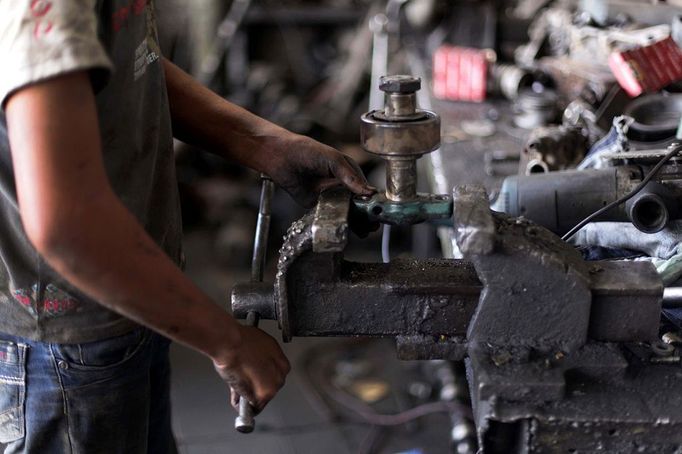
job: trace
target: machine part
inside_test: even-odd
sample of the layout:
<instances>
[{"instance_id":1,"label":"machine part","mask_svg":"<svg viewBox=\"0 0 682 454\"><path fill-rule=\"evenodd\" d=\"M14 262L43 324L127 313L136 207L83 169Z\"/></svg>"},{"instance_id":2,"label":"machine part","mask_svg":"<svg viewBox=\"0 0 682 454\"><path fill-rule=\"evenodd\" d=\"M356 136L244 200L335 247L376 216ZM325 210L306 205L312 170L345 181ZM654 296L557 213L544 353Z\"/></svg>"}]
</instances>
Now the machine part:
<instances>
[{"instance_id":1,"label":"machine part","mask_svg":"<svg viewBox=\"0 0 682 454\"><path fill-rule=\"evenodd\" d=\"M284 242L280 250L280 255L277 266L274 291L274 299L271 300L275 307L273 311L276 314L280 329L282 330L282 337L285 342L291 341L292 337L292 332L290 320L290 315L289 292L287 275L290 269L298 258L306 252L312 249L312 216L309 214L292 224L288 230L284 238ZM234 293L231 299L235 299ZM266 302L269 302L267 297Z\"/></svg>"},{"instance_id":2,"label":"machine part","mask_svg":"<svg viewBox=\"0 0 682 454\"><path fill-rule=\"evenodd\" d=\"M662 182L651 181L655 166L637 166L618 166L597 170L593 169L555 172L518 177L509 177L504 181L500 194L492 207L495 211L507 213L512 216L522 216L567 239L576 231L576 227L589 216L590 221L629 221L644 233L656 233L664 228L670 220L682 217L678 202L682 189L682 176L676 176L677 166L671 166ZM642 177L646 171L651 178Z\"/></svg>"},{"instance_id":3,"label":"machine part","mask_svg":"<svg viewBox=\"0 0 682 454\"><path fill-rule=\"evenodd\" d=\"M563 170L575 167L583 158L588 150L588 140L582 128L561 125L561 126L542 127L533 130L521 156L519 174L526 175Z\"/></svg>"},{"instance_id":4,"label":"machine part","mask_svg":"<svg viewBox=\"0 0 682 454\"><path fill-rule=\"evenodd\" d=\"M661 340L666 343L669 344L677 346L682 345L682 337L679 333L671 332L667 332L662 336Z\"/></svg>"},{"instance_id":5,"label":"machine part","mask_svg":"<svg viewBox=\"0 0 682 454\"><path fill-rule=\"evenodd\" d=\"M542 72L547 74L551 79L557 92L561 93L564 99L575 101L583 101L595 109L605 101L614 86L618 86L612 73L608 67L594 64L595 59L578 59L563 55L555 57L542 57L537 64Z\"/></svg>"},{"instance_id":6,"label":"machine part","mask_svg":"<svg viewBox=\"0 0 682 454\"><path fill-rule=\"evenodd\" d=\"M464 257L473 261L478 275L486 289L468 330L468 345L503 346L515 345L543 349L557 349L565 352L574 350L586 342L589 323L591 293L589 272L577 251L547 231L520 219L495 218L487 207L487 195L478 187L460 187L455 191L455 234ZM544 310L546 323L539 327L532 313L536 310ZM515 295L511 302L503 295ZM551 300L545 299L548 293L555 295Z\"/></svg>"},{"instance_id":7,"label":"machine part","mask_svg":"<svg viewBox=\"0 0 682 454\"><path fill-rule=\"evenodd\" d=\"M344 250L348 240L348 225L347 221L350 197L349 192L340 187L336 187L323 192L318 201L315 211L312 228L313 251L317 253L330 252L340 252Z\"/></svg>"},{"instance_id":8,"label":"machine part","mask_svg":"<svg viewBox=\"0 0 682 454\"><path fill-rule=\"evenodd\" d=\"M479 254L483 255L491 253L494 247L494 241L496 234L496 226L491 216L490 216L488 207L479 202L487 197L485 190L477 186L465 186L460 189L456 189L457 193L455 198L453 212L465 217L465 222L455 222L455 235L461 251L467 251L472 254ZM470 228L470 221L475 221L475 228Z\"/></svg>"},{"instance_id":9,"label":"machine part","mask_svg":"<svg viewBox=\"0 0 682 454\"><path fill-rule=\"evenodd\" d=\"M660 279L650 263L627 264L629 271L607 263L592 274L589 265L579 259L575 251L545 230L526 221L513 221L492 216L488 207L487 196L482 189L469 188L458 192L454 200L457 234L464 253L490 258L484 269L496 269L499 276L494 279L487 277L485 293L477 275L486 276L470 262L458 260L395 260L390 263L355 263L344 260L341 252L314 253L312 228L315 216L312 212L291 226L281 249L274 292L266 287L236 286L232 296L234 316L241 319L255 309L277 317L286 342L297 336L376 336L396 338L401 357L408 359L461 359L467 352L466 335L471 340L486 339L484 326L510 325L508 329L498 332L500 341L512 345L572 345L582 339L589 328L590 338L612 340L644 341L656 336L662 291ZM503 318L494 323L480 314L487 313L493 303L484 303L496 293L514 294L519 309L527 310L521 301L526 301L539 313L525 318L518 312L518 326ZM562 308L556 308L556 317L564 317L558 327L549 329L535 319L554 314L554 304L563 304ZM606 321L635 308L639 313L630 323L614 324ZM576 300L576 290L560 290L568 278L572 289L587 288L588 299ZM594 323L585 319L584 313L595 309ZM565 267L577 260L574 266L577 271L566 274ZM477 331L472 331L474 313L478 313L476 320ZM554 296L547 302L547 296L555 291L563 297ZM338 226L347 223L347 219L337 218ZM632 273L633 279L619 280L628 273ZM545 296L535 296L535 288ZM260 309L267 305L273 308L267 311ZM531 301L546 301L540 306ZM564 300L575 298L574 304Z\"/></svg>"},{"instance_id":10,"label":"machine part","mask_svg":"<svg viewBox=\"0 0 682 454\"><path fill-rule=\"evenodd\" d=\"M492 67L491 72L493 87L493 91L502 95L507 99L512 100L517 99L522 92L530 88L535 79L532 73L525 69L515 65L505 64L497 64Z\"/></svg>"},{"instance_id":11,"label":"machine part","mask_svg":"<svg viewBox=\"0 0 682 454\"><path fill-rule=\"evenodd\" d=\"M254 240L254 246L252 258L251 284L248 288L262 286L271 218L272 200L275 188L274 183L268 176L261 175L262 185L256 229ZM254 431L255 427L255 410L247 399L242 397L239 402L239 413L235 420L235 429L241 433L250 433ZM264 305L256 305L249 307L245 318L247 326L257 327L260 319L261 315L269 315L267 308L260 307Z\"/></svg>"},{"instance_id":12,"label":"machine part","mask_svg":"<svg viewBox=\"0 0 682 454\"><path fill-rule=\"evenodd\" d=\"M251 267L251 282L262 282L266 258L267 246L271 221L272 204L275 188L274 182L266 175L261 175L262 184L258 215L255 234Z\"/></svg>"},{"instance_id":13,"label":"machine part","mask_svg":"<svg viewBox=\"0 0 682 454\"><path fill-rule=\"evenodd\" d=\"M620 269L607 269L614 265L606 262L590 269L574 250L546 231L526 221L498 217L480 208L487 202L484 192L476 188L459 188L455 195L456 232L469 232L479 228L488 233L491 221L497 225L494 235L485 234L471 248L463 247L464 257L472 260L485 288L467 334L468 354L467 367L480 446L485 453L534 452L573 452L574 446L585 452L599 452L597 441L616 426L624 437L611 452L633 452L621 447L630 446L637 431L628 424L637 424L651 407L646 405L636 418L607 416L608 400L596 405L589 405L605 388L589 388L606 378L613 395L624 393L633 385L624 378L628 363L614 344L587 341L607 337L622 343L638 329L640 309L647 307L647 338L655 340L661 301L647 303L635 297L626 309L618 305L630 299L621 299L620 284L629 279L639 279L642 271L620 264ZM649 443L658 438L655 418L649 418L642 428ZM653 279L650 286L642 282L642 296L651 292L661 294L661 284ZM646 386L636 387L638 395L646 394ZM633 320L629 327L617 326L624 320ZM484 237L493 243L488 247L481 247ZM611 312L606 327L603 310ZM576 396L592 395L589 399L575 401ZM677 373L672 369L665 369L663 375ZM587 414L590 425L581 426ZM542 315L532 315L535 310L542 310ZM612 296L605 299L603 291Z\"/></svg>"},{"instance_id":14,"label":"machine part","mask_svg":"<svg viewBox=\"0 0 682 454\"><path fill-rule=\"evenodd\" d=\"M504 181L498 197L492 206L493 210L513 216L522 216L538 224L559 235L566 233L585 217L632 189L632 180L641 181L641 172L637 167L622 167L599 170L567 171L508 177ZM594 219L595 221L614 220L627 221L627 215L622 206L620 210L610 212L608 217Z\"/></svg>"},{"instance_id":15,"label":"machine part","mask_svg":"<svg viewBox=\"0 0 682 454\"><path fill-rule=\"evenodd\" d=\"M538 93L531 90L524 90L519 95L514 106L517 114L514 118L514 123L519 127L525 129L532 129L547 125L556 120L559 112L557 106L558 99L556 94L552 91L545 91Z\"/></svg>"},{"instance_id":16,"label":"machine part","mask_svg":"<svg viewBox=\"0 0 682 454\"><path fill-rule=\"evenodd\" d=\"M576 251L543 228L528 222L489 212L487 193L480 187L459 188L453 197L457 235L467 260L396 260L389 264L354 263L343 260L343 252L313 252L313 212L292 225L281 252L274 295L264 293L254 307L272 303L287 340L295 336L395 337L401 359L465 359L479 445L482 453L561 453L574 449L585 452L634 452L639 445L657 453L682 444L682 421L677 414L682 401L677 384L679 376L679 355L660 357L648 344L658 339L663 286L654 266L647 262L584 262ZM234 316L241 317L251 312L247 304L235 304ZM399 423L394 417L381 419L384 424ZM233 303L243 299L235 288ZM348 221L338 216L339 227ZM340 214L344 209L327 207ZM459 427L458 437L467 432Z\"/></svg>"},{"instance_id":17,"label":"machine part","mask_svg":"<svg viewBox=\"0 0 682 454\"><path fill-rule=\"evenodd\" d=\"M417 194L417 159L426 154L434 151L440 146L440 118L433 112L418 109L416 92L421 88L421 78L399 75L382 77L380 87L385 94L385 109L372 111L362 116L361 135L362 146L366 151L381 156L386 162L386 190L384 194L378 193L371 197L357 197L353 200L356 209L365 214L370 220L395 225L406 225L419 223L427 220L448 218L451 214L451 201L449 195Z\"/></svg>"},{"instance_id":18,"label":"machine part","mask_svg":"<svg viewBox=\"0 0 682 454\"><path fill-rule=\"evenodd\" d=\"M682 287L665 287L663 295L663 307L669 309L678 308L682 308Z\"/></svg>"},{"instance_id":19,"label":"machine part","mask_svg":"<svg viewBox=\"0 0 682 454\"><path fill-rule=\"evenodd\" d=\"M655 193L647 191L642 191L624 204L629 219L636 228L642 232L651 234L659 232L665 228L670 219L670 212L669 205L675 209L677 204L667 202L662 197Z\"/></svg>"},{"instance_id":20,"label":"machine part","mask_svg":"<svg viewBox=\"0 0 682 454\"><path fill-rule=\"evenodd\" d=\"M634 121L629 128L628 137L633 140L648 142L656 142L674 137L678 127L682 118L682 95L678 94L670 95L655 94L641 97L634 100L626 107L624 114L634 119Z\"/></svg>"},{"instance_id":21,"label":"machine part","mask_svg":"<svg viewBox=\"0 0 682 454\"><path fill-rule=\"evenodd\" d=\"M248 282L246 283L239 283L234 286L231 295L231 306L233 314L237 319L245 319L250 312L256 312L264 320L278 320L273 292L273 287L272 283L255 282Z\"/></svg>"},{"instance_id":22,"label":"machine part","mask_svg":"<svg viewBox=\"0 0 682 454\"><path fill-rule=\"evenodd\" d=\"M440 143L440 119L435 113L416 109L416 92L421 88L421 79L409 76L382 76L380 89L386 93L386 104L384 110L370 112L362 116L361 135L361 142L366 151L378 155L387 161L387 183L386 198L396 202L410 201L416 198L416 159L437 149Z\"/></svg>"},{"instance_id":23,"label":"machine part","mask_svg":"<svg viewBox=\"0 0 682 454\"><path fill-rule=\"evenodd\" d=\"M419 194L408 202L395 202L389 199L382 193L371 197L361 196L356 196L353 200L356 208L367 214L370 221L393 225L408 225L417 224L428 220L447 219L452 216L452 201L451 197L444 195Z\"/></svg>"},{"instance_id":24,"label":"machine part","mask_svg":"<svg viewBox=\"0 0 682 454\"><path fill-rule=\"evenodd\" d=\"M656 177L658 173L665 164L682 151L682 145L677 144L673 144L669 149L668 153L650 170L641 182L627 194L596 211L584 219L562 237L565 242L586 225L610 210L617 207L635 197L645 189L647 189L652 179ZM677 201L678 197L671 194L667 188L654 182L654 187L653 191L660 192L662 197L670 198L668 209L673 210L675 218L677 218L679 209ZM631 215L640 213L647 216L640 221L636 220L632 221L636 226L635 222L644 225L655 220L655 217L649 217L650 211L647 209L642 211L638 210L631 211ZM654 222L651 225L651 231L659 224ZM646 206L652 206L647 203ZM659 210L654 209L654 212Z\"/></svg>"},{"instance_id":25,"label":"machine part","mask_svg":"<svg viewBox=\"0 0 682 454\"><path fill-rule=\"evenodd\" d=\"M255 409L248 400L242 397L239 402L238 416L235 419L235 430L241 433L247 434L253 432L255 428ZM252 311L247 315L246 322L246 326L257 327L259 319L257 312Z\"/></svg>"}]
</instances>

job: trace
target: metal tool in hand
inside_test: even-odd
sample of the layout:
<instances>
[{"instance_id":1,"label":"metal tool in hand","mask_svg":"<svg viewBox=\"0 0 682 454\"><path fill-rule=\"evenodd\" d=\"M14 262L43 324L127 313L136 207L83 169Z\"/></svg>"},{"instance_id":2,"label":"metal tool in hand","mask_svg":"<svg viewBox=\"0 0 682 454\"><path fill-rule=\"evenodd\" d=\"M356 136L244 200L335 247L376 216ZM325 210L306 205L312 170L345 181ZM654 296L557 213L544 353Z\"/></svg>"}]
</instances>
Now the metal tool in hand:
<instances>
[{"instance_id":1,"label":"metal tool in hand","mask_svg":"<svg viewBox=\"0 0 682 454\"><path fill-rule=\"evenodd\" d=\"M271 217L271 205L275 187L273 181L266 176L262 176L262 185L258 217L257 222L252 259L251 272L251 278L252 282L262 282L263 278L269 232ZM241 433L252 433L255 427L255 410L249 401L245 398L241 397L239 403L239 414L235 420L235 429ZM247 314L246 321L247 326L257 327L259 321L260 315L257 311L252 311Z\"/></svg>"}]
</instances>

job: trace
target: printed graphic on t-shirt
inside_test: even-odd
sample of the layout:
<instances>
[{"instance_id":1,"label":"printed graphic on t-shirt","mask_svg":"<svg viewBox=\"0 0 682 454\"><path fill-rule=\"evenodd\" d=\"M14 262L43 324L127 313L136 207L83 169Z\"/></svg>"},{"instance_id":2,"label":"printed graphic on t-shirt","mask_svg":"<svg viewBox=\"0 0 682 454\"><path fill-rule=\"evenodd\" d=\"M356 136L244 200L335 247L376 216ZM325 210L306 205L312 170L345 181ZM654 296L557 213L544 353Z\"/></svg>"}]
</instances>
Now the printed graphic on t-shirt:
<instances>
[{"instance_id":1,"label":"printed graphic on t-shirt","mask_svg":"<svg viewBox=\"0 0 682 454\"><path fill-rule=\"evenodd\" d=\"M154 4L153 0L130 0L129 3L117 9L112 16L112 26L115 33L124 32L127 30L133 20L144 15L146 30L146 36L142 41L135 49L133 75L135 82L146 73L148 66L159 60L161 53L159 44L158 44Z\"/></svg>"},{"instance_id":2,"label":"printed graphic on t-shirt","mask_svg":"<svg viewBox=\"0 0 682 454\"><path fill-rule=\"evenodd\" d=\"M117 9L112 15L112 24L114 32L118 32L127 27L129 20L133 17L142 15L150 6L151 1L147 0L130 0L123 6Z\"/></svg>"},{"instance_id":3,"label":"printed graphic on t-shirt","mask_svg":"<svg viewBox=\"0 0 682 454\"><path fill-rule=\"evenodd\" d=\"M142 42L138 45L135 51L134 76L134 80L137 80L145 74L148 66L154 63L160 59L161 53L160 47L158 41L155 14L152 2L148 2L146 10L146 36Z\"/></svg>"},{"instance_id":4,"label":"printed graphic on t-shirt","mask_svg":"<svg viewBox=\"0 0 682 454\"><path fill-rule=\"evenodd\" d=\"M33 33L36 38L39 38L50 33L54 27L54 23L52 19L48 17L48 14L51 10L53 6L53 2L49 0L30 0L30 14L35 23Z\"/></svg>"},{"instance_id":5,"label":"printed graphic on t-shirt","mask_svg":"<svg viewBox=\"0 0 682 454\"><path fill-rule=\"evenodd\" d=\"M39 286L35 284L29 289L19 289L13 290L14 299L27 309L30 312L35 315L41 314L49 316L60 316L75 311L79 306L79 302L62 290L52 284L48 284L41 293L39 290Z\"/></svg>"}]
</instances>

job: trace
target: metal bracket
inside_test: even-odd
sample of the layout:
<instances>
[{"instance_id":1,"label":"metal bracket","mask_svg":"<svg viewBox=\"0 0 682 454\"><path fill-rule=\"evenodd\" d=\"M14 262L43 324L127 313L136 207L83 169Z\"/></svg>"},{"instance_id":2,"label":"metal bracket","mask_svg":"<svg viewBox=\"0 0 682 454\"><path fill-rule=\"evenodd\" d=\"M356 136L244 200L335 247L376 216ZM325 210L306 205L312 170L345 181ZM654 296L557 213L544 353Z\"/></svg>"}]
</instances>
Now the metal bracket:
<instances>
[{"instance_id":1,"label":"metal bracket","mask_svg":"<svg viewBox=\"0 0 682 454\"><path fill-rule=\"evenodd\" d=\"M447 219L452 217L453 208L452 199L449 195L418 194L414 200L397 202L389 200L384 193L378 193L371 197L357 196L353 199L354 207L367 216L370 221L394 225L410 225L432 220Z\"/></svg>"}]
</instances>

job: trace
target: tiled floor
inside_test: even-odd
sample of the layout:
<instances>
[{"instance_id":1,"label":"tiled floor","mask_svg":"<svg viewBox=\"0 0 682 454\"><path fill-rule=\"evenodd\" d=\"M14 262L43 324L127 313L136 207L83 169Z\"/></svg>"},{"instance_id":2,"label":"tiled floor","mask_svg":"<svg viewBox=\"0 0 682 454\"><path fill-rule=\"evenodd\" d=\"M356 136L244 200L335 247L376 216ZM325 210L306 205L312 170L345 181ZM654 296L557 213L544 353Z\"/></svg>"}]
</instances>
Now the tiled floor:
<instances>
[{"instance_id":1,"label":"tiled floor","mask_svg":"<svg viewBox=\"0 0 682 454\"><path fill-rule=\"evenodd\" d=\"M230 406L228 390L214 372L209 361L191 350L177 345L172 347L173 379L174 430L181 454L222 454L226 453L255 454L339 454L358 453L363 441L373 429L367 424L325 422L304 390L304 376L300 364L302 355L312 346L333 340L296 339L291 344L285 344L284 349L294 368L288 379L287 384L265 411L257 417L257 431L248 435L237 434L233 428L235 413ZM204 234L189 234L187 240L188 274L210 295L217 301L227 305L228 292L234 282L248 279L247 269L237 273L214 263L211 243ZM438 454L447 453L448 417L443 414L424 419L416 430L409 432L402 426L391 431L381 453L396 453L401 452ZM266 322L261 326L278 339L280 335L274 322ZM387 362L399 363L390 358Z\"/></svg>"}]
</instances>

